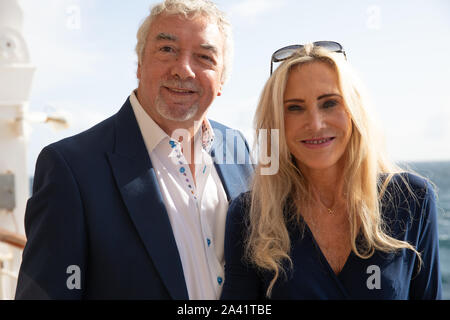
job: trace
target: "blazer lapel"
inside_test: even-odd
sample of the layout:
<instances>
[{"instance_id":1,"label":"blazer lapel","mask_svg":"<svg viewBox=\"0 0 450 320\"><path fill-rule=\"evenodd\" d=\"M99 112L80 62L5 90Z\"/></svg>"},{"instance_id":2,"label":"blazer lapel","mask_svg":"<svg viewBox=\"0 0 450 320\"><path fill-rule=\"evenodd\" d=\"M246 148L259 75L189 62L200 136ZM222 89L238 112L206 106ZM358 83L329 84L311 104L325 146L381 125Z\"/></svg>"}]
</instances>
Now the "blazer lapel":
<instances>
[{"instance_id":1,"label":"blazer lapel","mask_svg":"<svg viewBox=\"0 0 450 320\"><path fill-rule=\"evenodd\" d=\"M147 151L130 103L129 98L116 116L116 141L115 152L107 155L119 189L125 204L138 233L142 240L149 255L173 299L182 300L187 300L188 296L182 266L174 236L152 164Z\"/></svg>"}]
</instances>

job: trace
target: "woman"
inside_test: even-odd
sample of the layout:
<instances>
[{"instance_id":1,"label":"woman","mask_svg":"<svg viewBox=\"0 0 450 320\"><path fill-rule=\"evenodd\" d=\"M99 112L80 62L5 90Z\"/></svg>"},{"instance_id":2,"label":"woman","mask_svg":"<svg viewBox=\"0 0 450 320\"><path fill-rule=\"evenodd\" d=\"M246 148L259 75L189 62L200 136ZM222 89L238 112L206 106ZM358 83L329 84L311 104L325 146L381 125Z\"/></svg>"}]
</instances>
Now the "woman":
<instances>
[{"instance_id":1,"label":"woman","mask_svg":"<svg viewBox=\"0 0 450 320\"><path fill-rule=\"evenodd\" d=\"M404 172L387 160L377 133L365 109L366 104L362 90L348 64L342 47L336 42L318 42L314 44L287 47L276 51L271 62L284 61L269 79L263 91L255 117L256 129L279 130L279 171L272 175L257 174L268 165L259 164L250 193L243 194L232 203L228 213L225 246L225 280L222 299L439 299L441 295L435 194L429 182L416 175Z\"/></svg>"}]
</instances>

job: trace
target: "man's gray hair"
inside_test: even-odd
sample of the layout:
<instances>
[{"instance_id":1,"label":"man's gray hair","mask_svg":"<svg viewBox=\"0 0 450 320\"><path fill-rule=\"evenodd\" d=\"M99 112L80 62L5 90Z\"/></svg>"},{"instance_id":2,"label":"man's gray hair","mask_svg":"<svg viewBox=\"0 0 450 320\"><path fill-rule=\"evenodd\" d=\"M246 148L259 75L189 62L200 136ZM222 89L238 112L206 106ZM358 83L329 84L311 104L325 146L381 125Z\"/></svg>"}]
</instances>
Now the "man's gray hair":
<instances>
[{"instance_id":1,"label":"man's gray hair","mask_svg":"<svg viewBox=\"0 0 450 320\"><path fill-rule=\"evenodd\" d=\"M222 33L224 38L224 50L223 54L224 62L223 70L221 80L223 84L228 78L230 74L233 61L233 55L234 51L232 35L231 25L226 18L224 13L218 9L216 5L212 1L206 0L165 0L164 2L154 5L151 10L150 14L142 23L137 33L137 44L135 49L138 57L138 63L142 64L147 39L150 29L152 21L158 16L162 14L178 14L186 17L190 17L197 14L201 14L211 19L216 22L219 29Z\"/></svg>"}]
</instances>

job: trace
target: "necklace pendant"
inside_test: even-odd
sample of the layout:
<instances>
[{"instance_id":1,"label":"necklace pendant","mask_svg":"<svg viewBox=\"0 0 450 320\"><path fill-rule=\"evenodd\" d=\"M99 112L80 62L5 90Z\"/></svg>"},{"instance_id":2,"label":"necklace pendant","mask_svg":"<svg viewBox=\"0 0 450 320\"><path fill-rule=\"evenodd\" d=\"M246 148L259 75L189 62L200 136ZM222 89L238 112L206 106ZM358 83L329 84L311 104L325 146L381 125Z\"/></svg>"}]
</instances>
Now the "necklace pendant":
<instances>
[{"instance_id":1,"label":"necklace pendant","mask_svg":"<svg viewBox=\"0 0 450 320\"><path fill-rule=\"evenodd\" d=\"M327 209L329 214L333 214L333 210L328 208Z\"/></svg>"}]
</instances>

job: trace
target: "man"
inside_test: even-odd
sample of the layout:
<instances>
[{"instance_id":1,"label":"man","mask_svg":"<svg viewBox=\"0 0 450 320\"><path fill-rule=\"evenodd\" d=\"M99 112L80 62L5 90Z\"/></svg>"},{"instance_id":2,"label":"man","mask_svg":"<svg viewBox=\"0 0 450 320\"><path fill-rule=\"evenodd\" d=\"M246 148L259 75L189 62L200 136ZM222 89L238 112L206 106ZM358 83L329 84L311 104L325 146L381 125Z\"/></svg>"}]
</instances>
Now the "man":
<instances>
[{"instance_id":1,"label":"man","mask_svg":"<svg viewBox=\"0 0 450 320\"><path fill-rule=\"evenodd\" d=\"M168 0L155 6L138 32L137 52L139 59L137 74L140 83L117 114L87 131L44 148L38 158L32 196L28 202L25 221L28 242L24 251L16 294L18 299L218 299L223 283L223 245L226 213L229 201L246 190L253 167L234 158L248 158L248 147L242 135L215 122L207 120L206 113L214 98L221 95L223 84L230 67L230 28L220 11L208 0Z\"/></svg>"}]
</instances>

